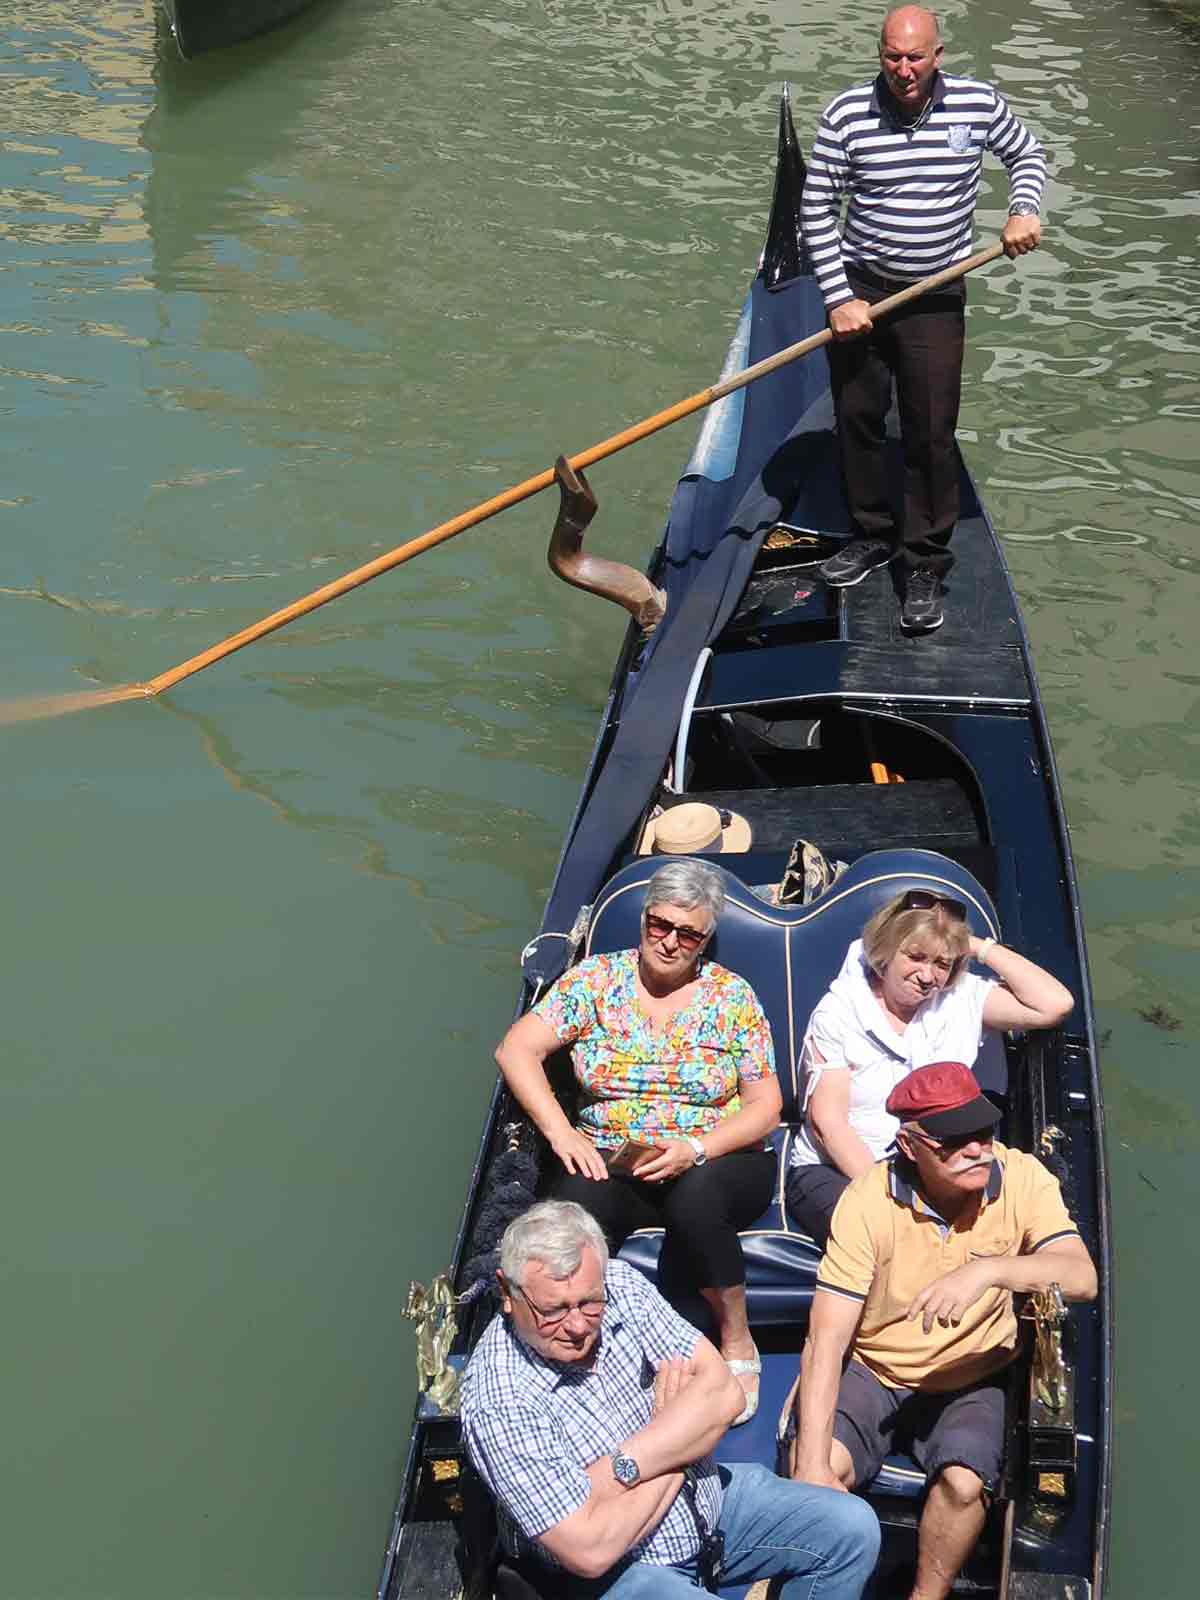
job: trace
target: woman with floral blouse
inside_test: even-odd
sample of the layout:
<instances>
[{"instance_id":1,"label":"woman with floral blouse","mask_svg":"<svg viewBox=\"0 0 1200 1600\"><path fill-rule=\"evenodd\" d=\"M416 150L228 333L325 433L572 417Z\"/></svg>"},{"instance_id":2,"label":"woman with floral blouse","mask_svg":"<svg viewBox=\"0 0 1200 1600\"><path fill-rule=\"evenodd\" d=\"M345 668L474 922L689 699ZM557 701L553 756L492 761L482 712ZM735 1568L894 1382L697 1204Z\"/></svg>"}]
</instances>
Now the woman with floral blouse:
<instances>
[{"instance_id":1,"label":"woman with floral blouse","mask_svg":"<svg viewBox=\"0 0 1200 1600\"><path fill-rule=\"evenodd\" d=\"M781 1104L769 1026L750 984L704 956L725 899L718 871L690 858L661 866L648 884L638 949L588 957L565 974L508 1032L495 1054L510 1090L547 1140L564 1169L552 1188L556 1198L577 1200L602 1223L614 1253L636 1228L664 1227L664 1253L673 1252L714 1312L722 1353L747 1393L743 1422L756 1413L761 1364L747 1321L744 1270L738 1230L753 1223L769 1206L777 1165L766 1137L778 1126ZM543 1065L551 1054L569 1044L580 1092L579 1120L573 1127L553 1092ZM627 1170L610 1170L608 1163L628 1140L654 1147Z\"/></svg>"}]
</instances>

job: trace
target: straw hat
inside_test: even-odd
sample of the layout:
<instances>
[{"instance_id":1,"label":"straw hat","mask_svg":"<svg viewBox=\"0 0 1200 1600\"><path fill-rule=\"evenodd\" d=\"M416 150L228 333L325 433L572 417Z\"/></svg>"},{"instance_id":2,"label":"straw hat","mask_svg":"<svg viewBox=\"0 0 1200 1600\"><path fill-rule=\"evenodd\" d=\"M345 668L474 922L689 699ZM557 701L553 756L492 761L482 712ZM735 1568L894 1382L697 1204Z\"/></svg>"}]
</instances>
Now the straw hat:
<instances>
[{"instance_id":1,"label":"straw hat","mask_svg":"<svg viewBox=\"0 0 1200 1600\"><path fill-rule=\"evenodd\" d=\"M739 853L749 850L752 843L751 824L739 814L699 802L690 802L671 807L649 821L644 831L638 854L659 853L685 855L706 852Z\"/></svg>"}]
</instances>

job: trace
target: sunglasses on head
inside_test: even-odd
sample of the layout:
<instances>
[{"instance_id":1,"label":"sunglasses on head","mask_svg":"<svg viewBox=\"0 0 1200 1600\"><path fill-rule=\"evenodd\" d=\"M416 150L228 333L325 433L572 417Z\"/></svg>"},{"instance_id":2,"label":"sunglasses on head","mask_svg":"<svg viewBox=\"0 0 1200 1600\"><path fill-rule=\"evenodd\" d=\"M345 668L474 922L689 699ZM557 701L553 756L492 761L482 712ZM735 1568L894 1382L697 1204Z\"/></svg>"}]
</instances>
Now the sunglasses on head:
<instances>
[{"instance_id":1,"label":"sunglasses on head","mask_svg":"<svg viewBox=\"0 0 1200 1600\"><path fill-rule=\"evenodd\" d=\"M659 941L666 939L673 932L679 944L685 950L695 949L709 937L710 930L698 930L685 924L678 924L651 912L645 912L645 930L652 939Z\"/></svg>"},{"instance_id":2,"label":"sunglasses on head","mask_svg":"<svg viewBox=\"0 0 1200 1600\"><path fill-rule=\"evenodd\" d=\"M966 922L966 907L961 901L925 890L913 889L905 893L900 909L901 911L920 910L932 910L940 906L952 920Z\"/></svg>"}]
</instances>

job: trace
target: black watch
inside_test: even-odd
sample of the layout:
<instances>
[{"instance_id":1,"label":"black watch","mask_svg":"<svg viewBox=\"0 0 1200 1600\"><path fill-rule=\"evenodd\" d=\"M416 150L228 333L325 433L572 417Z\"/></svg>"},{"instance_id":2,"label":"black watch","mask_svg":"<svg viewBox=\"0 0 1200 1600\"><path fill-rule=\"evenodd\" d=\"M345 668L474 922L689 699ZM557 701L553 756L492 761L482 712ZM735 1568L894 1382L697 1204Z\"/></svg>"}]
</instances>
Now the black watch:
<instances>
[{"instance_id":1,"label":"black watch","mask_svg":"<svg viewBox=\"0 0 1200 1600\"><path fill-rule=\"evenodd\" d=\"M612 1458L612 1468L615 1479L625 1487L630 1488L636 1485L641 1479L640 1469L635 1459L628 1455L617 1453Z\"/></svg>"},{"instance_id":2,"label":"black watch","mask_svg":"<svg viewBox=\"0 0 1200 1600\"><path fill-rule=\"evenodd\" d=\"M1040 216L1039 207L1031 202L1019 201L1010 206L1008 216Z\"/></svg>"}]
</instances>

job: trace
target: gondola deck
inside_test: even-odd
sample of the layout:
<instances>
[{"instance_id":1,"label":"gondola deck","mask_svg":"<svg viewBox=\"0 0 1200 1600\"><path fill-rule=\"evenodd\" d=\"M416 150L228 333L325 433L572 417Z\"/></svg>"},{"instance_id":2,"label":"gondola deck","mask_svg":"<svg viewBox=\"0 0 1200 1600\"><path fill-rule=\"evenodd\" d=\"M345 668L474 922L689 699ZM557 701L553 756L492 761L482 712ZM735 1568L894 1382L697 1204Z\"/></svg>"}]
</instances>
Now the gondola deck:
<instances>
[{"instance_id":1,"label":"gondola deck","mask_svg":"<svg viewBox=\"0 0 1200 1600\"><path fill-rule=\"evenodd\" d=\"M1069 1600L1101 1592L1107 1553L1112 1351L1107 1184L1098 1067L1078 900L1054 764L1024 630L998 542L966 469L943 629L916 639L900 634L897 597L886 571L849 590L828 591L811 561L763 546L777 523L815 532L817 550L846 534L824 357L818 353L726 400L710 416L677 493L651 576L669 593L668 616L648 647L630 630L540 935L525 953L521 1012L569 960L578 912L587 906L578 954L636 943L637 892L654 866L635 850L651 806L696 798L739 811L755 829L750 852L710 858L726 870L729 901L716 936L715 956L752 981L771 1022L785 1101L781 1154L798 1113L794 1067L804 1023L869 911L910 884L949 885L968 902L976 931L997 933L1059 977L1078 999L1064 1028L1010 1040L979 1065L981 1080L1005 1105L1007 1142L1038 1152L1056 1172L1102 1277L1098 1301L1071 1309L1065 1336L1070 1402L1051 1411L1032 1389L1028 1355L1012 1368L1006 1484L956 1592ZM456 1421L425 1398L418 1404L405 1477L380 1584L382 1600L508 1593L493 1564L491 1512L464 1458ZM795 1375L819 1252L790 1225L778 1202L744 1238L751 1320L765 1360L759 1416L721 1441L719 1460L775 1462L777 1416ZM495 1307L478 1276L502 1221L493 1202L544 1151L500 1084L492 1103L455 1252L455 1287L470 1296L451 1362L460 1368ZM753 285L726 371L790 344L824 320L812 279L789 269L799 164L786 100L781 116L781 162L770 236L778 248ZM888 1465L870 1493L886 1531L877 1592L907 1593L923 1478L901 1458ZM809 906L780 908L762 899L799 837L850 863L847 874ZM654 1277L659 1240L635 1235L622 1254Z\"/></svg>"}]
</instances>

